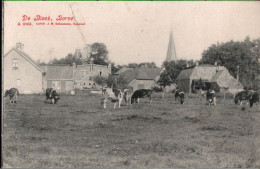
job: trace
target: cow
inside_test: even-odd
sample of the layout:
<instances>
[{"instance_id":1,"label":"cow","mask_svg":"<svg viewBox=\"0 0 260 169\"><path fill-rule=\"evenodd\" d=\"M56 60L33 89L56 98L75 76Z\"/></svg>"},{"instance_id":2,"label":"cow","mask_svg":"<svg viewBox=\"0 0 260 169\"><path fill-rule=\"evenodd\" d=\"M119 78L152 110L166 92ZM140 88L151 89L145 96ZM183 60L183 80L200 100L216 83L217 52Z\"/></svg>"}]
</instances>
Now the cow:
<instances>
[{"instance_id":1,"label":"cow","mask_svg":"<svg viewBox=\"0 0 260 169\"><path fill-rule=\"evenodd\" d=\"M216 100L215 91L214 90L210 91L211 90L207 91L206 96L207 103L208 103L210 107L212 104L216 105Z\"/></svg>"},{"instance_id":2,"label":"cow","mask_svg":"<svg viewBox=\"0 0 260 169\"><path fill-rule=\"evenodd\" d=\"M111 89L110 91L108 87L106 90L105 96L103 102L104 109L106 108L106 104L109 99L113 104L114 102L114 110L116 107L117 102L119 104L119 108L121 107L121 103L123 98L123 94L120 89Z\"/></svg>"},{"instance_id":3,"label":"cow","mask_svg":"<svg viewBox=\"0 0 260 169\"><path fill-rule=\"evenodd\" d=\"M124 99L127 106L130 105L131 105L131 101L132 91L129 89L125 89L123 92L123 99Z\"/></svg>"},{"instance_id":4,"label":"cow","mask_svg":"<svg viewBox=\"0 0 260 169\"><path fill-rule=\"evenodd\" d=\"M12 88L10 89L5 91L5 93L4 97L5 97L9 96L10 98L10 103L17 103L17 96L19 96L19 92L18 89L14 88Z\"/></svg>"},{"instance_id":5,"label":"cow","mask_svg":"<svg viewBox=\"0 0 260 169\"><path fill-rule=\"evenodd\" d=\"M106 93L107 87L107 86L102 86L102 89L101 89L103 97Z\"/></svg>"},{"instance_id":6,"label":"cow","mask_svg":"<svg viewBox=\"0 0 260 169\"><path fill-rule=\"evenodd\" d=\"M175 102L179 96L180 91L178 90L180 89L176 89L175 94Z\"/></svg>"},{"instance_id":7,"label":"cow","mask_svg":"<svg viewBox=\"0 0 260 169\"><path fill-rule=\"evenodd\" d=\"M249 99L250 107L252 107L255 102L255 105L258 101L259 103L259 94L256 92L255 92L251 95L250 95Z\"/></svg>"},{"instance_id":8,"label":"cow","mask_svg":"<svg viewBox=\"0 0 260 169\"><path fill-rule=\"evenodd\" d=\"M46 102L49 98L52 102L52 104L56 104L60 98L57 92L55 92L57 91L52 88L47 88L46 91Z\"/></svg>"},{"instance_id":9,"label":"cow","mask_svg":"<svg viewBox=\"0 0 260 169\"><path fill-rule=\"evenodd\" d=\"M240 92L239 92L235 95L234 99L234 103L237 104L238 104L238 101L240 101L240 105L242 105L242 101L246 100L247 101L247 105L248 103L250 98L255 92L252 90L245 90Z\"/></svg>"},{"instance_id":10,"label":"cow","mask_svg":"<svg viewBox=\"0 0 260 169\"><path fill-rule=\"evenodd\" d=\"M139 98L141 98L148 97L149 99L149 103L151 103L152 97L151 98L152 92L152 90L150 89L138 89L140 90L136 90L133 94L131 98L131 104L135 103L139 103Z\"/></svg>"},{"instance_id":11,"label":"cow","mask_svg":"<svg viewBox=\"0 0 260 169\"><path fill-rule=\"evenodd\" d=\"M175 92L175 101L178 99L181 105L182 104L184 103L185 96L184 92L179 90L178 88Z\"/></svg>"}]
</instances>

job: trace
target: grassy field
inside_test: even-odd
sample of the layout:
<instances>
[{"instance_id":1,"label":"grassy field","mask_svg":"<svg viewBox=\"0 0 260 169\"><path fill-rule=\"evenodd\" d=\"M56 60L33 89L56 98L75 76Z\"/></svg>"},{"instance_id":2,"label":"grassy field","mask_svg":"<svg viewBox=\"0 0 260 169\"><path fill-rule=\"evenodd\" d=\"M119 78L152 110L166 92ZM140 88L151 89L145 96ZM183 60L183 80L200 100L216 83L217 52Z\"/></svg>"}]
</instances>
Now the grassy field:
<instances>
[{"instance_id":1,"label":"grassy field","mask_svg":"<svg viewBox=\"0 0 260 169\"><path fill-rule=\"evenodd\" d=\"M253 155L254 147L253 143L255 130L259 130L254 127L255 122L254 117L259 111L259 105L254 107L235 105L231 99L222 100L218 99L218 105L209 107L205 103L205 99L194 95L187 98L183 105L176 103L171 95L166 95L164 101L158 93L153 99L153 103L149 104L147 99L141 99L141 104L135 104L131 107L123 106L119 109L114 110L112 104L108 103L106 111L100 105L101 96L95 95L85 95L63 96L57 105L44 104L44 96L34 95L21 95L17 104L10 104L9 99L5 98L4 111L4 122L3 151L4 167L35 168L55 168L59 167L73 168L120 168L124 167L137 168L203 168L211 167L218 168L241 168L254 167L254 159Z\"/></svg>"}]
</instances>

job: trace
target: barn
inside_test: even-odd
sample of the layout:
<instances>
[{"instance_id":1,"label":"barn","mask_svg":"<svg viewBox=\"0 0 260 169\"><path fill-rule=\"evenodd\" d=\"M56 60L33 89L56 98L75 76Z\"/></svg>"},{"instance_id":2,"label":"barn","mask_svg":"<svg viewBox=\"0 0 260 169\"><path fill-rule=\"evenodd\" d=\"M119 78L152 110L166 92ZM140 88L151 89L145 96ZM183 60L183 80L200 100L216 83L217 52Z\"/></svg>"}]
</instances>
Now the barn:
<instances>
[{"instance_id":1,"label":"barn","mask_svg":"<svg viewBox=\"0 0 260 169\"><path fill-rule=\"evenodd\" d=\"M56 90L57 92L62 93L68 93L74 90L73 70L73 66L61 65L48 65L44 66L41 66L45 73L43 87L44 85L44 89L48 88L52 88Z\"/></svg>"},{"instance_id":2,"label":"barn","mask_svg":"<svg viewBox=\"0 0 260 169\"><path fill-rule=\"evenodd\" d=\"M218 92L220 91L224 91L228 90L229 92L234 93L238 91L243 90L243 87L241 83L237 83L237 81L229 72L224 66L212 65L205 64L201 65L197 65L193 67L191 67L181 71L176 80L178 88L185 91L186 92L197 92L198 90L202 90L213 89Z\"/></svg>"},{"instance_id":3,"label":"barn","mask_svg":"<svg viewBox=\"0 0 260 169\"><path fill-rule=\"evenodd\" d=\"M28 55L23 51L24 45L21 43L17 43L15 47L10 50L4 55L3 62L3 75L4 90L6 90L14 87L18 89L21 94L26 94L41 93L43 90L43 80L44 72L36 62Z\"/></svg>"}]
</instances>

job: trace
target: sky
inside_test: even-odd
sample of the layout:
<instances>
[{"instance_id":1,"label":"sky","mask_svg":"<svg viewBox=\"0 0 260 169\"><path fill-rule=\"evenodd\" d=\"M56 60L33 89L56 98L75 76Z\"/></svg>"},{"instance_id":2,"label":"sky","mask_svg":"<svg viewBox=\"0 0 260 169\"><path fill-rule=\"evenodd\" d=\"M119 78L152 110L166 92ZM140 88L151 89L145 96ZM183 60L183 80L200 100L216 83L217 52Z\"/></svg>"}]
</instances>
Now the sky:
<instances>
[{"instance_id":1,"label":"sky","mask_svg":"<svg viewBox=\"0 0 260 169\"><path fill-rule=\"evenodd\" d=\"M161 66L166 57L170 33L172 30L177 56L178 59L199 60L203 51L213 44L225 42L232 40L237 41L243 41L247 35L252 39L260 38L260 2L247 2L243 1L237 2L207 2L203 1L199 2L193 2L189 1L183 2L179 1L171 2L146 1L138 2L130 1L126 2L77 1L43 2L39 1L23 2L4 1L4 53L7 53L18 42L24 43L24 50L32 59L47 62L55 58L61 58L70 53L74 53L76 48L82 48L87 44L91 44L96 42L105 43L109 52L109 60L117 64L121 64L148 62L155 62L157 66ZM74 16L78 22L85 23L85 25L77 26L73 25L69 26L53 25L37 25L32 21L33 26L17 26L18 22L22 23L22 15L31 16L31 21L36 15L49 16L54 20L59 15L70 17Z\"/></svg>"}]
</instances>

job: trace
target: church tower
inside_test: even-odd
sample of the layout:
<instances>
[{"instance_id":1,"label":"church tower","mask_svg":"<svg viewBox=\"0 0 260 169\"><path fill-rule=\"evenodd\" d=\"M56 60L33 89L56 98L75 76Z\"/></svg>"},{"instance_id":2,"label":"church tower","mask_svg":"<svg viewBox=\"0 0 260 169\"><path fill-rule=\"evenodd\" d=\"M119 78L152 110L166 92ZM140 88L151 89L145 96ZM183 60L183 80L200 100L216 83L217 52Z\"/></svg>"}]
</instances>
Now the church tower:
<instances>
[{"instance_id":1,"label":"church tower","mask_svg":"<svg viewBox=\"0 0 260 169\"><path fill-rule=\"evenodd\" d=\"M171 30L170 37L168 47L167 55L166 57L166 61L177 61L176 51L172 32Z\"/></svg>"}]
</instances>

